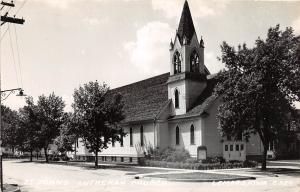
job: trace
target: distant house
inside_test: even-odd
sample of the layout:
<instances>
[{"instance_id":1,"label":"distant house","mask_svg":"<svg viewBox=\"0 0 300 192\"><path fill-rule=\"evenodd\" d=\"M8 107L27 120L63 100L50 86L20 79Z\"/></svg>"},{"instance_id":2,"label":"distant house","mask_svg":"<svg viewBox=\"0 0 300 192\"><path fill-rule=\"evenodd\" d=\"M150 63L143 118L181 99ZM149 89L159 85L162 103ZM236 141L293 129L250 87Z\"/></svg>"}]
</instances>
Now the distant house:
<instances>
[{"instance_id":1,"label":"distant house","mask_svg":"<svg viewBox=\"0 0 300 192\"><path fill-rule=\"evenodd\" d=\"M274 142L270 142L269 146L269 150L267 154L268 158L299 158L300 156L300 126L299 128L300 123L300 119L291 119L291 120L287 127L287 135L283 136L283 137L273 141ZM296 113L300 116L300 109L296 110Z\"/></svg>"},{"instance_id":2,"label":"distant house","mask_svg":"<svg viewBox=\"0 0 300 192\"><path fill-rule=\"evenodd\" d=\"M188 3L189 2L185 1L178 28L175 34L175 39L170 44L170 64L164 63L160 65L170 65L170 71L163 74L112 90L112 92L119 92L123 95L125 103L125 119L122 123L124 131L128 134L121 141L113 144L99 154L100 160L104 161L135 162L141 157L148 153L150 149L157 148L162 149L167 147L180 148L185 148L194 157L203 156L203 149L208 157L221 156L228 160L244 160L248 158L262 155L263 148L258 135L254 135L247 143L242 137L240 141L235 141L222 137L218 129L218 122L216 118L218 104L220 100L212 95L213 89L216 83L214 76L210 74L204 63L204 39L198 39L193 22ZM88 152L83 143L79 141L76 145L76 157L80 159L92 159L94 154Z\"/></svg>"}]
</instances>

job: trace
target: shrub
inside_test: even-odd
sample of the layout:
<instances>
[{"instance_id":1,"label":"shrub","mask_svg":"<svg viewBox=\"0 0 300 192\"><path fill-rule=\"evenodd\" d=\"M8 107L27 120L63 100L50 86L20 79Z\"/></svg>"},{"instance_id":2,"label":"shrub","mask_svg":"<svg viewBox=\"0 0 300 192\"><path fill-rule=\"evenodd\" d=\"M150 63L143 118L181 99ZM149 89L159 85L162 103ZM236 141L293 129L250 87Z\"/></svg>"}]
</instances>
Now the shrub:
<instances>
[{"instance_id":1,"label":"shrub","mask_svg":"<svg viewBox=\"0 0 300 192\"><path fill-rule=\"evenodd\" d=\"M184 162L189 159L190 159L190 155L188 151L182 148L179 149L171 148L170 147L162 150L153 150L153 153L152 158L154 155L155 159L155 160L171 162ZM148 157L147 159L149 159Z\"/></svg>"},{"instance_id":2,"label":"shrub","mask_svg":"<svg viewBox=\"0 0 300 192\"><path fill-rule=\"evenodd\" d=\"M259 164L255 161L247 160L243 162L243 167L255 167Z\"/></svg>"},{"instance_id":3,"label":"shrub","mask_svg":"<svg viewBox=\"0 0 300 192\"><path fill-rule=\"evenodd\" d=\"M207 157L207 159L202 161L202 163L225 163L225 159L224 158L220 156L215 156L217 157Z\"/></svg>"},{"instance_id":4,"label":"shrub","mask_svg":"<svg viewBox=\"0 0 300 192\"><path fill-rule=\"evenodd\" d=\"M161 161L145 160L145 166L160 167L170 168L185 169L203 170L220 169L229 169L236 168L249 167L253 167L257 166L257 163L254 161L249 161L247 160L243 162L239 161L226 162L222 163L200 163L194 162L196 163L184 162L173 162Z\"/></svg>"},{"instance_id":5,"label":"shrub","mask_svg":"<svg viewBox=\"0 0 300 192\"><path fill-rule=\"evenodd\" d=\"M70 159L67 155L63 155L61 158L62 161L69 161Z\"/></svg>"},{"instance_id":6,"label":"shrub","mask_svg":"<svg viewBox=\"0 0 300 192\"><path fill-rule=\"evenodd\" d=\"M188 158L188 160L187 158L185 162L188 163L198 163L198 160L195 158Z\"/></svg>"}]
</instances>

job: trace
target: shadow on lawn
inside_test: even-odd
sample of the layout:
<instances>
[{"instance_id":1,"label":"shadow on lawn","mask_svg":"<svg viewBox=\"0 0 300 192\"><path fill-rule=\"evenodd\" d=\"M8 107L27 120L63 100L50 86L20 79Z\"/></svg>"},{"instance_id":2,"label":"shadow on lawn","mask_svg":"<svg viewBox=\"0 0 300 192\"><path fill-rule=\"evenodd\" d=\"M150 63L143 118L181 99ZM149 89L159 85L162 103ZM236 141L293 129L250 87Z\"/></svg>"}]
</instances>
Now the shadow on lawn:
<instances>
[{"instance_id":1,"label":"shadow on lawn","mask_svg":"<svg viewBox=\"0 0 300 192\"><path fill-rule=\"evenodd\" d=\"M248 171L256 174L259 175L265 175L277 177L278 175L282 175L291 176L300 177L300 169L283 168L267 168L267 170L265 171L261 171L261 169L257 169L259 168L250 170Z\"/></svg>"},{"instance_id":2,"label":"shadow on lawn","mask_svg":"<svg viewBox=\"0 0 300 192\"><path fill-rule=\"evenodd\" d=\"M127 172L126 175L147 174L145 173L163 172L161 173L168 172L170 171L168 170L152 168L149 168L139 167L135 165L125 164L100 164L96 169L93 164L84 162L61 162L51 161L48 163L45 162L45 160L37 161L22 160L23 161L16 161L16 163L26 163L45 164L50 164L68 166L79 167L79 168L87 170L108 170L106 169L112 170L123 171Z\"/></svg>"}]
</instances>

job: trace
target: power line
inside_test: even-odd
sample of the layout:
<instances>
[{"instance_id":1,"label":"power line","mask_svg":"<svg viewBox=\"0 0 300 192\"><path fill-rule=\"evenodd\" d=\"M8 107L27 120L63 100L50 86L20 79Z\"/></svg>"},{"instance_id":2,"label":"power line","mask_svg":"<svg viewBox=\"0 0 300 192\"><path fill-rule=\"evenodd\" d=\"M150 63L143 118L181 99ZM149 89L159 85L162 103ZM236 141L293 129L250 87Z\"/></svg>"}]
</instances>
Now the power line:
<instances>
[{"instance_id":1,"label":"power line","mask_svg":"<svg viewBox=\"0 0 300 192\"><path fill-rule=\"evenodd\" d=\"M14 15L17 15L19 12L24 6L27 2L29 0L24 0L20 7L19 8L15 13Z\"/></svg>"},{"instance_id":2,"label":"power line","mask_svg":"<svg viewBox=\"0 0 300 192\"><path fill-rule=\"evenodd\" d=\"M16 65L15 56L13 46L11 34L10 27L8 29L9 33L10 43L10 45L12 53L14 67L16 76L16 78L18 86L18 88L20 84L19 83L17 70ZM10 26L9 24L8 26Z\"/></svg>"},{"instance_id":3,"label":"power line","mask_svg":"<svg viewBox=\"0 0 300 192\"><path fill-rule=\"evenodd\" d=\"M16 46L18 61L19 71L20 77L21 87L23 88L22 72L21 64L20 53L18 41L16 26L14 24L15 34Z\"/></svg>"},{"instance_id":4,"label":"power line","mask_svg":"<svg viewBox=\"0 0 300 192\"><path fill-rule=\"evenodd\" d=\"M8 29L8 27L7 27L0 39L0 43L1 42L3 38L4 38L6 33L7 33Z\"/></svg>"},{"instance_id":5,"label":"power line","mask_svg":"<svg viewBox=\"0 0 300 192\"><path fill-rule=\"evenodd\" d=\"M29 0L24 0L20 7L18 9L15 13L14 15L15 17L24 6L28 1ZM0 33L1 36L0 39L0 43L5 36L8 30L8 26L7 28L4 32L2 36ZM9 12L11 8L12 7L8 7L8 10L5 12ZM0 10L2 10L4 6L0 8ZM17 2L16 0L15 2Z\"/></svg>"}]
</instances>

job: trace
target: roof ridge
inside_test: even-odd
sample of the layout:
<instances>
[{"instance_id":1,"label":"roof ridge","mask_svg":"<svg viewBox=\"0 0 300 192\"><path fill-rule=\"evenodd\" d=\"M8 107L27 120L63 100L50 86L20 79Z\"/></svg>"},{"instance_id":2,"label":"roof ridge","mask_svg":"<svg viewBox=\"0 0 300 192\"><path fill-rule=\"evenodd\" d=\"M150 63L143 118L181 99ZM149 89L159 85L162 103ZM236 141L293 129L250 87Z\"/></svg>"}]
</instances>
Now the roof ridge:
<instances>
[{"instance_id":1,"label":"roof ridge","mask_svg":"<svg viewBox=\"0 0 300 192\"><path fill-rule=\"evenodd\" d=\"M168 72L166 73L165 73L158 75L145 79L135 82L125 85L111 89L111 90L115 90L130 86L133 86L131 85L142 83L150 80L155 79L161 76L162 77L169 74L169 72Z\"/></svg>"}]
</instances>

